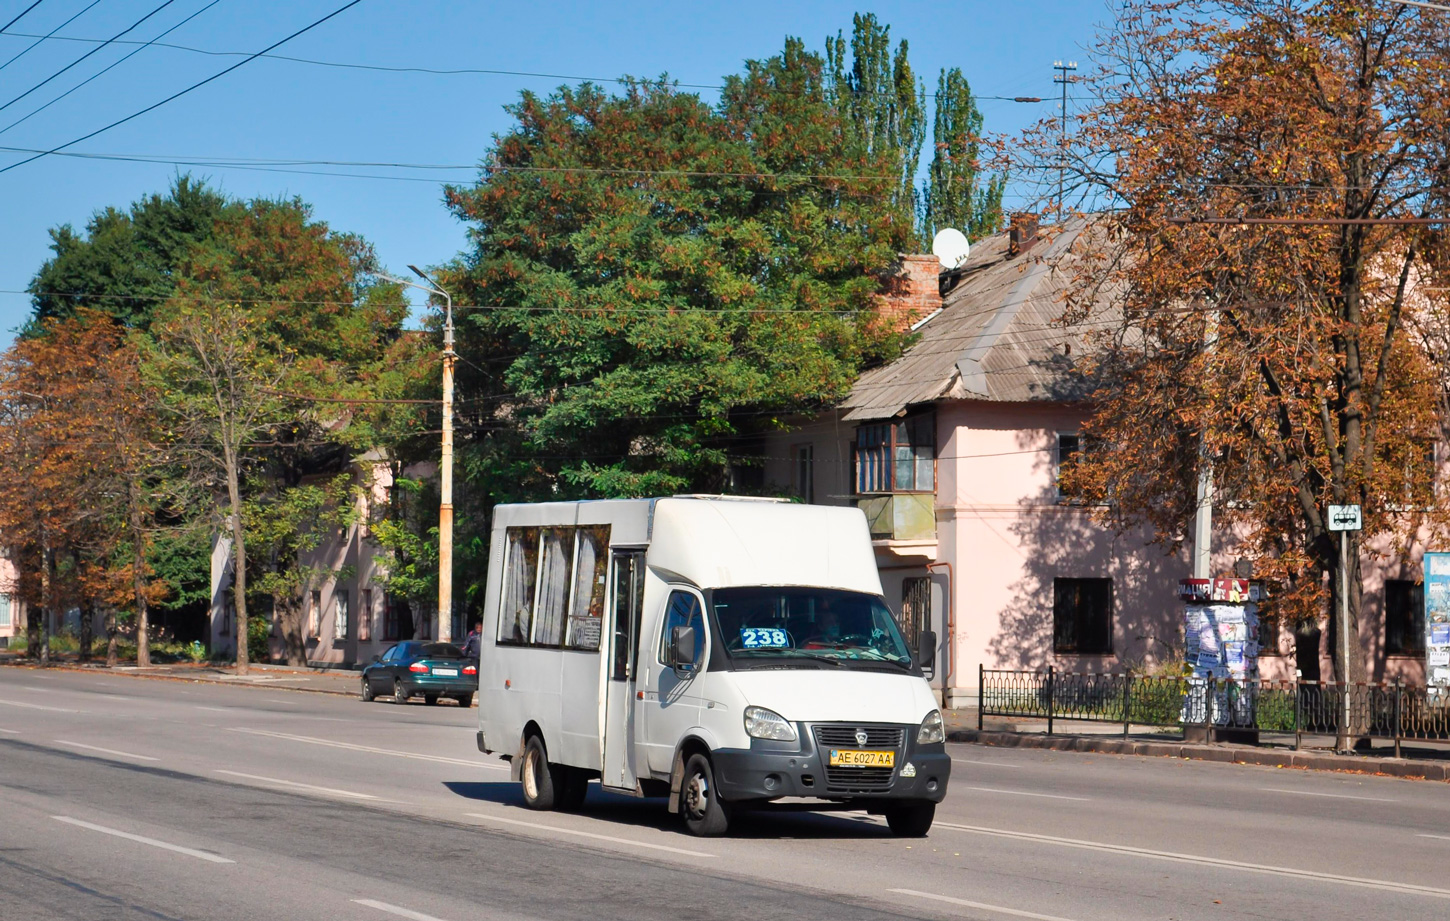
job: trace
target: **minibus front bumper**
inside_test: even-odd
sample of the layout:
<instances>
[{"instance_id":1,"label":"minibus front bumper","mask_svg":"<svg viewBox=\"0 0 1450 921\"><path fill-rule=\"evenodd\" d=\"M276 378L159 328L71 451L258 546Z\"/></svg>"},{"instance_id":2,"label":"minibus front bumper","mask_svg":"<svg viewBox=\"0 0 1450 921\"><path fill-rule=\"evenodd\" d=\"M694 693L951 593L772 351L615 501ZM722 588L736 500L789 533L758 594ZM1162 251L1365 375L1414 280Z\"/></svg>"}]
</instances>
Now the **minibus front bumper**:
<instances>
[{"instance_id":1,"label":"minibus front bumper","mask_svg":"<svg viewBox=\"0 0 1450 921\"><path fill-rule=\"evenodd\" d=\"M798 742L753 741L750 749L722 749L711 752L717 789L723 801L769 800L790 796L842 801L861 800L925 800L939 803L945 798L952 763L943 743L916 743L917 725L901 726L903 743L895 747L895 765L891 768L830 767L827 746L819 744L813 724L797 724Z\"/></svg>"}]
</instances>

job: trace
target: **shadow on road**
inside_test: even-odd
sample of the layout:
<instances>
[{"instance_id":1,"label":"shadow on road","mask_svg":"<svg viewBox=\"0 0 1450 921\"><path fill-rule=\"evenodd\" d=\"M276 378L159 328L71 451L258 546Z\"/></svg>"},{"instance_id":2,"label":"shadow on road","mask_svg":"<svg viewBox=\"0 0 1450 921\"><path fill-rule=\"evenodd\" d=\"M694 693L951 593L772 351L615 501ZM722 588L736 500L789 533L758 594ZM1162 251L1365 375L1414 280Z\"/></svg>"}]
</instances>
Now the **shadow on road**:
<instances>
[{"instance_id":1,"label":"shadow on road","mask_svg":"<svg viewBox=\"0 0 1450 921\"><path fill-rule=\"evenodd\" d=\"M885 825L868 819L858 812L848 814L810 811L790 802L737 811L731 822L730 836L740 838L790 838L813 839L893 837ZM667 812L665 798L638 798L608 792L591 782L587 798L578 813L598 820L668 832L684 832L679 816ZM525 809L519 785L513 782L446 782L442 784L452 793L466 799Z\"/></svg>"}]
</instances>

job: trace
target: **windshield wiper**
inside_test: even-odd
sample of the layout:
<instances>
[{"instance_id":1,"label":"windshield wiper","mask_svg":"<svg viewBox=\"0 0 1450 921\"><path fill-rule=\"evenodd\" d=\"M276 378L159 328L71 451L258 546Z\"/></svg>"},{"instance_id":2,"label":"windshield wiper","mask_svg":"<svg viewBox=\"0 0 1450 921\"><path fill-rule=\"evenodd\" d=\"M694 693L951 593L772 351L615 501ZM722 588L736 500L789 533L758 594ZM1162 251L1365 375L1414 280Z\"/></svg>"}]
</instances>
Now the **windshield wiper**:
<instances>
[{"instance_id":1,"label":"windshield wiper","mask_svg":"<svg viewBox=\"0 0 1450 921\"><path fill-rule=\"evenodd\" d=\"M792 656L806 658L816 661L828 663L836 667L842 667L844 663L842 659L814 654L804 651L798 650L791 653Z\"/></svg>"}]
</instances>

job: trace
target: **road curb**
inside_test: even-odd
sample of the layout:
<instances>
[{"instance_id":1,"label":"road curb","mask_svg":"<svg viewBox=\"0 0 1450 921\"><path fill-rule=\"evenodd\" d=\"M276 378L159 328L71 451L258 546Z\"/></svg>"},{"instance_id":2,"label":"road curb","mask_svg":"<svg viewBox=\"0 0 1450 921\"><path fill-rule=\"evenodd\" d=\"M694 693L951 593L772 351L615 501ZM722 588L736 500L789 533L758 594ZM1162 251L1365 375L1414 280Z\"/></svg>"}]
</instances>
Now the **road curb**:
<instances>
[{"instance_id":1,"label":"road curb","mask_svg":"<svg viewBox=\"0 0 1450 921\"><path fill-rule=\"evenodd\" d=\"M105 675L126 678L156 680L233 687L242 687L274 691L291 691L357 698L357 692L351 689L341 690L272 684L259 684L240 679L224 680L214 678L168 674L147 674L104 668L92 668L66 664L53 664L44 669L48 671L62 671L94 675ZM40 669L38 665L13 663L6 666L12 667Z\"/></svg>"},{"instance_id":2,"label":"road curb","mask_svg":"<svg viewBox=\"0 0 1450 921\"><path fill-rule=\"evenodd\" d=\"M947 735L947 741L989 746L1149 757L1159 757L1329 772L1371 774L1409 779L1450 782L1450 762L1348 756L1319 752L1302 752L1214 745L1203 745L1104 738L979 730L952 730Z\"/></svg>"}]
</instances>

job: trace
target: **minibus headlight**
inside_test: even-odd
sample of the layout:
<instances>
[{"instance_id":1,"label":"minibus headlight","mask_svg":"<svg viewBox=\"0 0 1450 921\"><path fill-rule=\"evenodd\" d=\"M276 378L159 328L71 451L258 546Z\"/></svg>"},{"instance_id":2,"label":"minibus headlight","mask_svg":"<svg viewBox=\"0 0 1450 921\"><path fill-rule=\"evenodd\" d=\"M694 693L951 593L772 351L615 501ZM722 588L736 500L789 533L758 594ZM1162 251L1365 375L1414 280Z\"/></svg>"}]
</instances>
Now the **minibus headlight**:
<instances>
[{"instance_id":1,"label":"minibus headlight","mask_svg":"<svg viewBox=\"0 0 1450 921\"><path fill-rule=\"evenodd\" d=\"M944 721L940 710L933 710L928 714L919 727L916 740L918 744L940 743L945 741Z\"/></svg>"},{"instance_id":2,"label":"minibus headlight","mask_svg":"<svg viewBox=\"0 0 1450 921\"><path fill-rule=\"evenodd\" d=\"M794 726L778 714L762 707L750 706L744 709L744 724L747 734L753 738L782 741L795 741L797 736Z\"/></svg>"}]
</instances>

